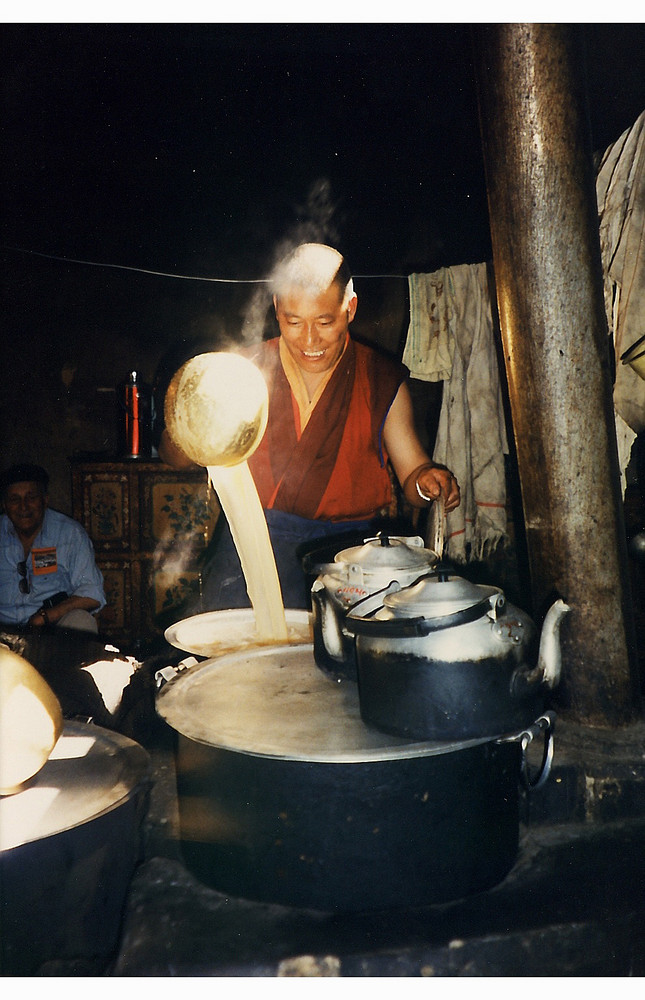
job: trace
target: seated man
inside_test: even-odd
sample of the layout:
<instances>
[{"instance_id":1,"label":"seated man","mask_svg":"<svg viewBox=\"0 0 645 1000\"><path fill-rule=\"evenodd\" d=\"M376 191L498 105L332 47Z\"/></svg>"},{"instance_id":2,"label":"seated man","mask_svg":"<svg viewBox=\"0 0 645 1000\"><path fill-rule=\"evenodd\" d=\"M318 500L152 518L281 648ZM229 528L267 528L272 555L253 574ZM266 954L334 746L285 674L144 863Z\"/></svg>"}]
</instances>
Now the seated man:
<instances>
[{"instance_id":1,"label":"seated man","mask_svg":"<svg viewBox=\"0 0 645 1000\"><path fill-rule=\"evenodd\" d=\"M84 528L70 517L49 508L48 488L49 476L45 470L36 465L20 464L7 469L0 477L0 491L4 512L0 520L0 623L6 625L26 625L40 628L49 625L97 633L98 627L94 616L106 603L103 586L103 578L95 562L92 543Z\"/></svg>"}]
</instances>

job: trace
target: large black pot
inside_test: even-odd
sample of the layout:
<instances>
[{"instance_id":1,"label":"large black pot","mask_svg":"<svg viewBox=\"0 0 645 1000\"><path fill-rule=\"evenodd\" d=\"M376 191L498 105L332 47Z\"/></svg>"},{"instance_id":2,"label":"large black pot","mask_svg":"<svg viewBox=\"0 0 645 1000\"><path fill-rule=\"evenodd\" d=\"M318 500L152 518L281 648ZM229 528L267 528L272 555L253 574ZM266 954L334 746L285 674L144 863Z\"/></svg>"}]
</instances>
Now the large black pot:
<instances>
[{"instance_id":1,"label":"large black pot","mask_svg":"<svg viewBox=\"0 0 645 1000\"><path fill-rule=\"evenodd\" d=\"M517 858L519 831L519 790L528 735L457 743L416 743L385 736L362 724L355 683L338 683L316 668L311 645L248 650L191 666L160 689L157 711L177 733L177 772L182 848L187 866L205 883L225 893L261 901L324 911L358 911L446 902L494 886L506 876ZM550 731L552 720L541 721Z\"/></svg>"},{"instance_id":2,"label":"large black pot","mask_svg":"<svg viewBox=\"0 0 645 1000\"><path fill-rule=\"evenodd\" d=\"M100 974L118 944L124 905L132 874L142 855L141 835L150 785L148 753L134 741L94 725L68 721L46 765L17 793L0 798L0 973L5 976L77 974L79 969Z\"/></svg>"}]
</instances>

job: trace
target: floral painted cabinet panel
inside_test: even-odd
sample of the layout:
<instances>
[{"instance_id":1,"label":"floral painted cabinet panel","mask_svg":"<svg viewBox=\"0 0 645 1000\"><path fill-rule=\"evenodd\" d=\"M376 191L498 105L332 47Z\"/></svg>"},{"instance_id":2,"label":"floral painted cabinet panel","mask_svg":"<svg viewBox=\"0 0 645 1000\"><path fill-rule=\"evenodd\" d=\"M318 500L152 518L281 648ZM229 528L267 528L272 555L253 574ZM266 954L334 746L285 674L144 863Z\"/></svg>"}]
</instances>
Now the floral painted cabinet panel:
<instances>
[{"instance_id":1,"label":"floral painted cabinet panel","mask_svg":"<svg viewBox=\"0 0 645 1000\"><path fill-rule=\"evenodd\" d=\"M146 479L142 481L142 516L140 520L141 548L155 551L159 546L171 544L183 547L192 543L207 544L212 528L212 492L207 489L206 474L195 481L188 481L184 478L173 481L162 475L160 482Z\"/></svg>"},{"instance_id":2,"label":"floral painted cabinet panel","mask_svg":"<svg viewBox=\"0 0 645 1000\"><path fill-rule=\"evenodd\" d=\"M127 642L148 639L162 632L168 623L181 615L181 609L199 595L202 565L219 513L217 498L209 487L205 470L181 473L158 461L102 462L74 460L72 464L73 514L85 527L93 541L98 563L104 576L108 606L100 616L101 631Z\"/></svg>"},{"instance_id":3,"label":"floral painted cabinet panel","mask_svg":"<svg viewBox=\"0 0 645 1000\"><path fill-rule=\"evenodd\" d=\"M127 475L115 475L108 472L99 472L94 476L84 479L82 494L82 516L78 517L84 525L93 541L96 551L112 552L116 551L129 552L131 547L130 528L130 483ZM75 509L74 516L78 516Z\"/></svg>"},{"instance_id":4,"label":"floral painted cabinet panel","mask_svg":"<svg viewBox=\"0 0 645 1000\"><path fill-rule=\"evenodd\" d=\"M148 618L156 622L165 621L168 614L199 597L203 556L209 543L219 510L215 495L209 487L205 475L194 481L188 481L184 478L173 481L162 475L160 482L147 479L142 482L140 529L142 550L151 553L152 557L143 568L146 575L145 592L148 603Z\"/></svg>"}]
</instances>

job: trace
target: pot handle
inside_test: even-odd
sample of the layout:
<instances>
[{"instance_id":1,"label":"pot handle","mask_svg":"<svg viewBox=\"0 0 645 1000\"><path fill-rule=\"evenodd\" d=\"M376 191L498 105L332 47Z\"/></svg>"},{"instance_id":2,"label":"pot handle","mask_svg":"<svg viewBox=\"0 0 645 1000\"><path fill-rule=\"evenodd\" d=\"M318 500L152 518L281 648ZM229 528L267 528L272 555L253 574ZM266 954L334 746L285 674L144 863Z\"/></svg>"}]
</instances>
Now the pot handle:
<instances>
[{"instance_id":1,"label":"pot handle","mask_svg":"<svg viewBox=\"0 0 645 1000\"><path fill-rule=\"evenodd\" d=\"M154 675L155 685L158 692L166 683L173 680L183 671L195 665L199 662L194 656L189 656L179 662L176 666L168 665L157 670Z\"/></svg>"},{"instance_id":2,"label":"pot handle","mask_svg":"<svg viewBox=\"0 0 645 1000\"><path fill-rule=\"evenodd\" d=\"M544 785L550 775L554 751L554 731L556 714L551 711L547 711L530 726L513 739L520 742L522 757L521 761L520 778L522 784L526 791L530 792L538 789ZM531 776L526 755L527 748L533 740L540 735L543 735L544 743L542 761L539 769L536 775Z\"/></svg>"}]
</instances>

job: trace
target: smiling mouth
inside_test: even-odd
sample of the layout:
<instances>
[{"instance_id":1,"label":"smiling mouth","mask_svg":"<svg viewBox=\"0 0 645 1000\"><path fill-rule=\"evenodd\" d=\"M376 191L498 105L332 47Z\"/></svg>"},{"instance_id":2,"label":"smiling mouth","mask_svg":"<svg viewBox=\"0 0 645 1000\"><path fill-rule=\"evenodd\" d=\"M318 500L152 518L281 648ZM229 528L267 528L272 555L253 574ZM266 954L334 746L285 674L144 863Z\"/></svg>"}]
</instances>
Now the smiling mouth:
<instances>
[{"instance_id":1,"label":"smiling mouth","mask_svg":"<svg viewBox=\"0 0 645 1000\"><path fill-rule=\"evenodd\" d=\"M322 357L325 353L325 349L319 351L313 352L304 351L302 352L305 357L312 359L316 359Z\"/></svg>"}]
</instances>

